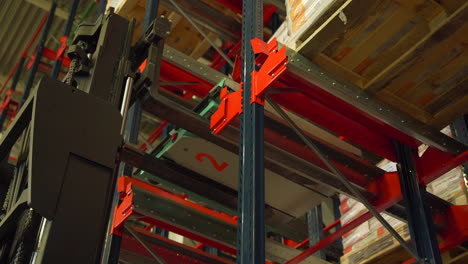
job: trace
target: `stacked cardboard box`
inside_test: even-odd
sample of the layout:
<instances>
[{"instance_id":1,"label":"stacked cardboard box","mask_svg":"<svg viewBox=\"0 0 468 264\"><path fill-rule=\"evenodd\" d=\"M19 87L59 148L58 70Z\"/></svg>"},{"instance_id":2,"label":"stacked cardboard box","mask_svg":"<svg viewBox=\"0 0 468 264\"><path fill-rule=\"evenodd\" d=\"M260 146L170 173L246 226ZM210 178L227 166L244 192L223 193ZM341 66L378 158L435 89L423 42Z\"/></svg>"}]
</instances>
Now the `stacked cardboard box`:
<instances>
[{"instance_id":1,"label":"stacked cardboard box","mask_svg":"<svg viewBox=\"0 0 468 264\"><path fill-rule=\"evenodd\" d=\"M373 263L372 258L382 254L387 251L395 250L399 245L377 219L373 218L357 227L343 236L343 241L344 255L342 258L342 263L350 264L359 263ZM442 176L427 185L427 191L456 205L464 205L468 204L468 195L462 167L456 167ZM342 224L346 224L367 211L362 204L341 194L340 199L341 203L340 208ZM409 240L409 232L407 224L389 215L382 213L381 215L399 232L402 237ZM377 166L384 170L389 172L396 171L396 163L386 160L382 160ZM419 146L419 156L422 156L427 149L426 145ZM448 126L440 131L448 136L452 136ZM403 255L403 260L407 256Z\"/></svg>"},{"instance_id":2,"label":"stacked cardboard box","mask_svg":"<svg viewBox=\"0 0 468 264\"><path fill-rule=\"evenodd\" d=\"M374 256L377 256L391 247L395 248L399 245L377 219L372 218L346 234L343 237L344 256L342 258L342 263L350 263L348 264L360 263ZM458 205L467 205L467 191L462 170L459 166L447 173L429 184L428 183L427 190L435 195L452 203ZM343 195L340 195L340 211L342 215L340 219L343 225L347 223L368 211L363 204ZM397 230L404 238L409 239L408 228L407 224L389 215L382 213L381 215L389 222L391 226ZM382 167L393 171L395 167L391 162L382 162Z\"/></svg>"},{"instance_id":3,"label":"stacked cardboard box","mask_svg":"<svg viewBox=\"0 0 468 264\"><path fill-rule=\"evenodd\" d=\"M342 239L344 254L350 253L360 248L364 245L372 241L379 239L387 234L386 230L376 218L372 218L344 235ZM341 203L340 207L341 217L340 219L342 226L350 222L366 212L368 211L363 204L352 199L344 195L340 195L340 199ZM401 221L385 213L381 213L382 217L388 221L392 227L397 228L405 224Z\"/></svg>"}]
</instances>

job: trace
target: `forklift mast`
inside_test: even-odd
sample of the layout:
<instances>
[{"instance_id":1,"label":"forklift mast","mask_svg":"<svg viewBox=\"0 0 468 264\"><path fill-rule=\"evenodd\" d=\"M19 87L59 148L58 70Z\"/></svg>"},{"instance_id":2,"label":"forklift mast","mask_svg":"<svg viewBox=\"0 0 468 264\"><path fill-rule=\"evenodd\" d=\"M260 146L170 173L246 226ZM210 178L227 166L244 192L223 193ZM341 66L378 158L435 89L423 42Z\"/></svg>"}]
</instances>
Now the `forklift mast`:
<instances>
[{"instance_id":1,"label":"forklift mast","mask_svg":"<svg viewBox=\"0 0 468 264\"><path fill-rule=\"evenodd\" d=\"M156 18L146 35L135 46L131 47L134 23L117 15L111 10L92 24L79 26L68 52L71 64L63 82L47 77L42 79L35 90L23 104L14 121L5 133L0 143L0 191L7 194L0 198L0 245L0 263L100 263L108 226L115 189L119 152L123 142L121 133L123 121L122 116L128 107L133 88L143 90L156 81L152 76L136 73L135 65L143 60L159 38L151 29L165 25L164 32L169 31L170 24L167 19ZM19 144L21 149L17 163L14 167L7 162L14 144ZM135 81L136 86L128 85Z\"/></svg>"}]
</instances>

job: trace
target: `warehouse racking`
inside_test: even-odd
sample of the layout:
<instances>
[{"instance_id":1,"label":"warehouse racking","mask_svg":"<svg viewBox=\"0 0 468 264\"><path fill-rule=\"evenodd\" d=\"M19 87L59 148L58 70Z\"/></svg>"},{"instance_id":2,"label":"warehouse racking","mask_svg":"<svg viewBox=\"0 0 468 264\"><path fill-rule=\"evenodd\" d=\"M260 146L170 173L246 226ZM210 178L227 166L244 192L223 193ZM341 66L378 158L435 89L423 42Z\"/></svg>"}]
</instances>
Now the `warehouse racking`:
<instances>
[{"instance_id":1,"label":"warehouse racking","mask_svg":"<svg viewBox=\"0 0 468 264\"><path fill-rule=\"evenodd\" d=\"M184 92L206 99L193 109L187 108L182 100L160 95L165 91L153 91L135 100L129 110L124 135L125 142L137 144L139 119L144 111L180 129L168 139L176 142L183 134L182 129L202 139L204 145L212 144L230 153L239 154L239 173L238 196L234 189L207 178L195 169L163 159L157 159L130 144L125 144L120 150L121 164L119 168L117 188L120 202L115 201L115 209L111 235L107 241L104 257L112 264L123 254L136 261L143 256L150 257L161 263L183 263L233 263L235 254L238 263L263 263L267 259L276 263L327 263L314 254L328 246L347 232L374 216L381 218L379 213L385 211L408 221L411 246L382 218L382 222L409 253L413 259L422 263L442 263L441 253L465 243L468 237L468 227L464 220L468 213L466 205L454 205L426 192L424 186L453 168L468 162L467 146L441 133L427 122L396 109L352 81L337 77L298 51L279 47L275 40L266 43L262 41L264 17L262 1L230 1L216 0L242 15L241 44L234 46L241 50L241 63L235 61L232 75L224 74L167 45L162 40L156 45L163 61L152 61L150 54L146 65L160 65L160 79L167 81L185 82ZM364 203L369 211L323 238L312 237L305 239L303 230L294 232L294 226L277 225L271 215L280 217L284 212L264 202L266 170L274 171L290 181L319 193L323 197L333 193L345 193ZM371 163L329 143L302 129L291 117L292 112L331 131L368 152L398 163L398 172L386 173ZM224 253L210 254L199 249L176 243L165 238L163 229L179 234ZM142 29L144 33L157 15L158 0L147 0ZM278 233L302 243L291 247L268 238L264 229L275 228ZM209 100L216 101L220 95L221 101L212 109L211 122L202 114ZM462 4L447 20L466 18L466 4ZM466 132L466 120L456 127L459 136ZM423 156L417 156L417 148L422 144L429 145ZM300 250L311 240L316 242L306 249ZM209 154L213 164L219 166L218 161ZM125 16L124 9L116 10L117 14ZM338 225L336 221L326 232ZM144 64L139 72L146 73ZM134 173L131 167L140 168ZM270 113L264 114L266 107Z\"/></svg>"}]
</instances>

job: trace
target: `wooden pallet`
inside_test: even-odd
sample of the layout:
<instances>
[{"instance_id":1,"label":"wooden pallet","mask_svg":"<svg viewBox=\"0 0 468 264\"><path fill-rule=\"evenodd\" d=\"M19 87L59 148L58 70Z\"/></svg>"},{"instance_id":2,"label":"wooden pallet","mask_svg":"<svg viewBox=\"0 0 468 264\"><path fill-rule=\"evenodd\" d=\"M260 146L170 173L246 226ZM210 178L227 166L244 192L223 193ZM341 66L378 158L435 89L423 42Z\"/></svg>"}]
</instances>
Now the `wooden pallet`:
<instances>
[{"instance_id":1,"label":"wooden pallet","mask_svg":"<svg viewBox=\"0 0 468 264\"><path fill-rule=\"evenodd\" d=\"M161 4L158 13L159 16L163 15L172 21L172 26L171 33L164 43L186 54L191 56L195 59L202 57L209 49L211 47L208 41L203 38L203 37L186 19L163 4ZM135 43L141 35L143 21L145 13L146 0L125 0L120 2L116 8L115 12L120 15L129 19L136 19L136 24L134 38ZM216 34L206 31L205 33L214 41L218 38ZM228 12L218 6L212 6L215 8L220 8L219 12Z\"/></svg>"},{"instance_id":2,"label":"wooden pallet","mask_svg":"<svg viewBox=\"0 0 468 264\"><path fill-rule=\"evenodd\" d=\"M442 128L458 116L468 112L468 0L407 0L403 1L379 0L337 0L334 5L314 24L305 27L309 27L295 43L296 51L313 60L324 68L338 77L346 79L365 90L370 91L383 101L437 128Z\"/></svg>"}]
</instances>

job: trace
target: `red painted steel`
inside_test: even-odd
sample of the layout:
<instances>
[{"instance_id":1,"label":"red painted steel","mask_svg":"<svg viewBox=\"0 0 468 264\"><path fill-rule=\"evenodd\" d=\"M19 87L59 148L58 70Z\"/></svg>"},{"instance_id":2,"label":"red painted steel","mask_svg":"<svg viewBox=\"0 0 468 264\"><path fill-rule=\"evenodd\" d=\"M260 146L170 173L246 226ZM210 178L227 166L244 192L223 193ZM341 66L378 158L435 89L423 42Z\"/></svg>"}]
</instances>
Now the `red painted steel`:
<instances>
[{"instance_id":1,"label":"red painted steel","mask_svg":"<svg viewBox=\"0 0 468 264\"><path fill-rule=\"evenodd\" d=\"M267 88L271 87L271 84L277 80L287 69L286 64L287 66L288 59L286 55L286 46L278 50L278 44L275 37L268 43L267 43L257 38L251 40L253 52L258 55L255 63L261 68L257 71L255 70L251 73L252 77L252 91L250 103L256 103L264 105L264 99Z\"/></svg>"},{"instance_id":2,"label":"red painted steel","mask_svg":"<svg viewBox=\"0 0 468 264\"><path fill-rule=\"evenodd\" d=\"M130 216L134 214L133 207L134 209L133 200L134 195L132 191L132 184L127 182L126 183L122 176L118 181L117 188L118 193L120 193L120 199L122 201L119 205L115 206L114 214L111 233L117 235L121 235L122 233L123 225Z\"/></svg>"},{"instance_id":3,"label":"red painted steel","mask_svg":"<svg viewBox=\"0 0 468 264\"><path fill-rule=\"evenodd\" d=\"M219 164L213 156L207 153L197 153L195 157L199 162L203 162L206 160L203 158L207 158L207 159L217 171L223 171L229 164L225 162L223 162Z\"/></svg>"},{"instance_id":4,"label":"red painted steel","mask_svg":"<svg viewBox=\"0 0 468 264\"><path fill-rule=\"evenodd\" d=\"M468 205L452 205L447 212L442 212L436 216L435 222L446 228L440 235L444 240L440 245L440 249L449 249L468 241Z\"/></svg>"},{"instance_id":5,"label":"red painted steel","mask_svg":"<svg viewBox=\"0 0 468 264\"><path fill-rule=\"evenodd\" d=\"M220 103L216 112L211 115L210 120L210 128L215 134L219 134L224 128L242 113L242 93L243 89L241 88L237 91L229 93L227 87L224 87L220 93Z\"/></svg>"},{"instance_id":6,"label":"red painted steel","mask_svg":"<svg viewBox=\"0 0 468 264\"><path fill-rule=\"evenodd\" d=\"M156 129L151 133L146 140L147 142L151 144L155 142L162 134L164 129L169 123L166 121L162 121ZM141 150L146 151L148 146L147 145L146 143L142 143L142 144L140 147Z\"/></svg>"},{"instance_id":7,"label":"red painted steel","mask_svg":"<svg viewBox=\"0 0 468 264\"><path fill-rule=\"evenodd\" d=\"M323 229L323 230L325 233L329 231L331 229L339 225L340 225L341 222L340 219L335 220L333 223L332 223L324 228Z\"/></svg>"},{"instance_id":8,"label":"red painted steel","mask_svg":"<svg viewBox=\"0 0 468 264\"><path fill-rule=\"evenodd\" d=\"M235 12L239 14L242 14L242 0L215 0L219 3Z\"/></svg>"},{"instance_id":9,"label":"red painted steel","mask_svg":"<svg viewBox=\"0 0 468 264\"><path fill-rule=\"evenodd\" d=\"M447 212L443 212L437 215L435 221L440 225L447 229L440 234L443 240L439 245L440 252L443 253L459 245L468 241L468 205L455 205L451 206ZM415 259L409 259L401 264L407 264L414 263Z\"/></svg>"},{"instance_id":10,"label":"red painted steel","mask_svg":"<svg viewBox=\"0 0 468 264\"><path fill-rule=\"evenodd\" d=\"M364 112L290 72L286 72L280 79L271 85L275 87L292 88L300 88L303 92L278 95L271 95L273 99L286 108L338 134L337 137L344 138L348 141L353 142L381 156L394 161L395 157L394 148L391 140L395 139L415 149L422 143ZM366 188L373 193L379 194L378 199L372 203L381 211L401 200L401 194L398 180L392 184L383 185L381 181L387 181L386 177L371 181L366 177L338 162L333 163L353 182ZM420 183L428 183L455 166L467 161L468 157L467 151L456 156L431 148L419 159L415 159L419 169ZM160 73L168 79L191 81L197 81L201 84L190 87L185 86L182 88L202 97L211 89L212 85L205 82L188 72L167 63L166 68ZM305 257L324 247L354 227L367 220L370 215L365 214L348 225L344 226L340 229L288 263L298 263L298 259ZM283 138L277 140L278 144L290 145L289 141ZM309 162L314 159L314 164L323 165L312 156L308 155ZM266 141L273 141L274 136L266 137ZM293 154L301 156L299 152Z\"/></svg>"},{"instance_id":11,"label":"red painted steel","mask_svg":"<svg viewBox=\"0 0 468 264\"><path fill-rule=\"evenodd\" d=\"M251 103L255 102L264 105L264 98L267 88L287 70L287 59L285 46L279 50L276 38L267 43L259 39L252 39L251 43L254 53L259 55L256 60L257 66L260 66L260 70L252 72L252 86ZM229 93L227 86L221 91L220 96L221 101L216 112L210 117L210 127L213 131L213 133L218 134L230 123L242 113L242 82L241 84L241 88L237 91ZM239 60L236 59L236 63L234 69L234 73L237 73L239 69Z\"/></svg>"},{"instance_id":12,"label":"red painted steel","mask_svg":"<svg viewBox=\"0 0 468 264\"><path fill-rule=\"evenodd\" d=\"M170 193L166 191L155 186L137 179L125 176L118 179L123 181L125 186L129 184L136 187L141 188L154 194L182 205L191 208L208 215L233 225L236 225L237 223L233 216L230 216L224 213L219 212L215 211L203 206L187 200L187 196L182 196Z\"/></svg>"},{"instance_id":13,"label":"red painted steel","mask_svg":"<svg viewBox=\"0 0 468 264\"><path fill-rule=\"evenodd\" d=\"M227 245L210 239L187 230L168 223L162 221L157 219L145 216L138 219L141 221L152 224L159 227L169 231L183 236L188 238L202 243L206 245L234 255L236 254L236 249Z\"/></svg>"},{"instance_id":14,"label":"red painted steel","mask_svg":"<svg viewBox=\"0 0 468 264\"><path fill-rule=\"evenodd\" d=\"M466 162L468 162L468 150L456 156L450 154L439 150L432 147L429 147L419 159L420 174L420 183L426 184L434 180L443 175L457 166L461 165Z\"/></svg>"},{"instance_id":15,"label":"red painted steel","mask_svg":"<svg viewBox=\"0 0 468 264\"><path fill-rule=\"evenodd\" d=\"M276 11L278 8L277 6L273 5L264 5L263 12L263 25L265 26L269 25L268 24L271 20L273 15Z\"/></svg>"},{"instance_id":16,"label":"red painted steel","mask_svg":"<svg viewBox=\"0 0 468 264\"><path fill-rule=\"evenodd\" d=\"M391 139L396 139L409 146L415 148L422 143L375 118L342 100L332 95L321 88L310 83L292 72L288 71L282 76L281 80L273 85L275 87L286 87L303 90L302 94L293 94L271 95L275 100L287 108L294 111L300 115L335 132L340 136L344 136L348 140L354 142L368 149L373 152L393 161L395 160L393 145L391 143ZM366 139L372 140L372 143L368 143ZM351 130L347 128L351 126Z\"/></svg>"},{"instance_id":17,"label":"red painted steel","mask_svg":"<svg viewBox=\"0 0 468 264\"><path fill-rule=\"evenodd\" d=\"M378 212L383 211L403 198L402 197L397 173L388 173L378 179L372 187L383 191L386 190L388 191L381 193L381 195L373 204ZM313 246L307 249L287 262L286 264L295 264L299 263L318 251L331 244L345 234L369 219L373 217L369 211L363 214L326 237Z\"/></svg>"},{"instance_id":18,"label":"red painted steel","mask_svg":"<svg viewBox=\"0 0 468 264\"><path fill-rule=\"evenodd\" d=\"M339 112L316 100L315 100L304 94L286 94L278 95L274 94L270 96L278 103L284 106L289 110L295 112L319 125L347 138L351 141L360 145L379 155L394 161L395 157L391 140L381 134L375 133L372 129L372 127L368 127L352 120L340 112Z\"/></svg>"},{"instance_id":19,"label":"red painted steel","mask_svg":"<svg viewBox=\"0 0 468 264\"><path fill-rule=\"evenodd\" d=\"M233 262L223 258L209 254L199 249L190 247L161 236L157 235L136 227L131 227L137 232L143 235L151 238L151 240L159 240L165 244L169 244L171 248L161 246L152 244L150 241L146 241L149 246L161 257L168 263L180 263L207 264L214 260L218 263L233 264ZM135 238L125 233L122 237L122 241L121 248L149 258L152 259L152 257L140 243ZM182 253L183 251L187 252L188 251L200 256L211 261L206 261ZM176 248L181 250L173 250Z\"/></svg>"},{"instance_id":20,"label":"red painted steel","mask_svg":"<svg viewBox=\"0 0 468 264\"><path fill-rule=\"evenodd\" d=\"M67 43L68 37L66 36L62 36L60 39L61 45L57 51L56 55L56 59L58 60L62 60L62 61L66 58L65 56L65 52L68 48Z\"/></svg>"},{"instance_id":21,"label":"red painted steel","mask_svg":"<svg viewBox=\"0 0 468 264\"><path fill-rule=\"evenodd\" d=\"M58 55L55 51L46 47L45 46L42 53L42 57L46 58L50 60L55 61ZM69 67L71 60L67 57L63 57L62 64L67 67ZM29 63L27 65L28 70L32 65L34 61L35 57L35 55L32 55L31 54Z\"/></svg>"},{"instance_id":22,"label":"red painted steel","mask_svg":"<svg viewBox=\"0 0 468 264\"><path fill-rule=\"evenodd\" d=\"M270 142L277 147L291 153L328 171L328 169L325 165L314 152L302 145L286 138L282 135L271 130L265 129L264 137L267 142ZM363 187L369 182L369 178L361 174L350 168L345 165L333 160L334 157L329 157L332 163L345 175L347 179L356 184ZM358 159L347 153L342 153L345 155L359 162L365 163L365 161ZM338 150L337 147L333 149ZM328 146L332 148L332 146Z\"/></svg>"},{"instance_id":23,"label":"red painted steel","mask_svg":"<svg viewBox=\"0 0 468 264\"><path fill-rule=\"evenodd\" d=\"M10 89L7 92L3 102L0 106L0 111L2 111L7 110L6 114L11 118L9 119L14 119L17 113L19 105L19 100L14 100L14 97L19 97L16 99L21 99L22 93Z\"/></svg>"},{"instance_id":24,"label":"red painted steel","mask_svg":"<svg viewBox=\"0 0 468 264\"><path fill-rule=\"evenodd\" d=\"M216 53L213 59L213 62L209 66L219 71L226 62L223 57ZM240 52L241 48L241 41L238 41L237 43L232 46L227 54L227 57L231 58L235 56Z\"/></svg>"}]
</instances>

